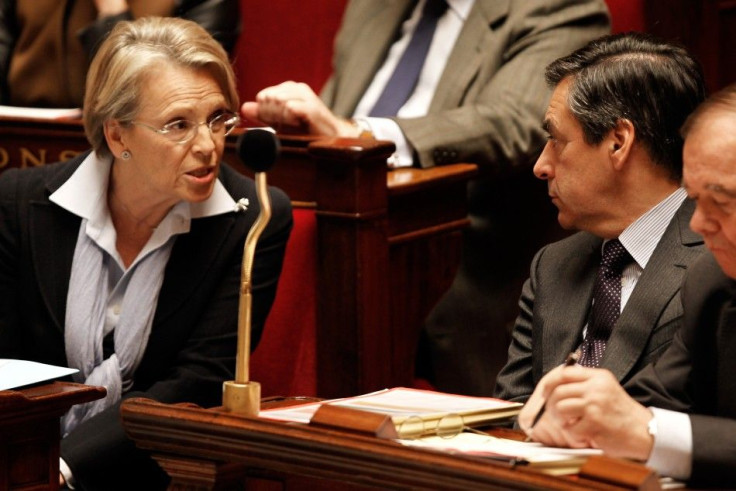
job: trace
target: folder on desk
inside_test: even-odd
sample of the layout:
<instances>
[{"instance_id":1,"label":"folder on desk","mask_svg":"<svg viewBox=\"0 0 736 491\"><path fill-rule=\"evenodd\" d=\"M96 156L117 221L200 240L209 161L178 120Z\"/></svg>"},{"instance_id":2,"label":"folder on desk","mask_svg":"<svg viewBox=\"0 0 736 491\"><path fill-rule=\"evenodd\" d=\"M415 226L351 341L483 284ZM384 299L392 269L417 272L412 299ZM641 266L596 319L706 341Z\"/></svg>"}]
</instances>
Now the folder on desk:
<instances>
[{"instance_id":1,"label":"folder on desk","mask_svg":"<svg viewBox=\"0 0 736 491\"><path fill-rule=\"evenodd\" d=\"M370 432L376 435L391 438L383 425L384 418L390 418L396 430L396 438L415 438L426 435L448 433L459 433L466 427L480 426L514 417L520 411L522 404L491 398L466 396L416 389L398 387L353 397L326 401L281 409L261 411L260 416L273 419L316 424L363 432ZM362 419L357 411L361 411L366 415ZM371 418L370 415L379 415L383 418ZM317 414L319 410L328 414ZM341 407L345 412L335 410Z\"/></svg>"},{"instance_id":2,"label":"folder on desk","mask_svg":"<svg viewBox=\"0 0 736 491\"><path fill-rule=\"evenodd\" d=\"M413 440L399 440L402 444L413 447L456 454L501 460L515 466L526 466L551 475L564 475L578 473L589 457L602 455L602 451L598 449L576 449L549 447L535 442L518 441L493 436L465 432L450 438L431 436Z\"/></svg>"}]
</instances>

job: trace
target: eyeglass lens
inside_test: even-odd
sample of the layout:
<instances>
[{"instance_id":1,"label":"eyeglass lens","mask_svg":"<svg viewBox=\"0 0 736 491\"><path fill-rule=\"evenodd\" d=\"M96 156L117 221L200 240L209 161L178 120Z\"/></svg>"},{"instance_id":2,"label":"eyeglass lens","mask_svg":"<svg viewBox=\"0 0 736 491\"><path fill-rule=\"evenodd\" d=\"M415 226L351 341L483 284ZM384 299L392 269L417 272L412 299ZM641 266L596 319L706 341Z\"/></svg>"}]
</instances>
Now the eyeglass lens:
<instances>
[{"instance_id":1,"label":"eyeglass lens","mask_svg":"<svg viewBox=\"0 0 736 491\"><path fill-rule=\"evenodd\" d=\"M465 428L464 422L462 416L452 413L444 416L435 423L430 421L426 421L416 415L406 418L403 422L398 425L397 431L401 439L417 439L428 434L433 434L443 438L451 438L462 432Z\"/></svg>"},{"instance_id":2,"label":"eyeglass lens","mask_svg":"<svg viewBox=\"0 0 736 491\"><path fill-rule=\"evenodd\" d=\"M166 125L162 129L162 133L170 139L176 141L187 141L194 137L200 124L206 124L213 135L223 136L228 134L236 125L238 120L236 116L231 113L222 113L205 123L197 123L187 120L183 120L175 121Z\"/></svg>"}]
</instances>

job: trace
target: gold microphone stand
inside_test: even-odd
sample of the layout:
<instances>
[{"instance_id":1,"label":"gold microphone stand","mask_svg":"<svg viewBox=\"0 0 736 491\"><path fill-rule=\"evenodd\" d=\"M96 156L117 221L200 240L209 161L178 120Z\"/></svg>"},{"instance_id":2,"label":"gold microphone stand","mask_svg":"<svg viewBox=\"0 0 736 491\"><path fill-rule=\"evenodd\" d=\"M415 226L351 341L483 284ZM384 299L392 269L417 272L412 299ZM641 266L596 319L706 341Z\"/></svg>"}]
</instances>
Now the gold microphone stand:
<instances>
[{"instance_id":1,"label":"gold microphone stand","mask_svg":"<svg viewBox=\"0 0 736 491\"><path fill-rule=\"evenodd\" d=\"M260 408L261 387L259 383L249 380L249 366L251 339L252 298L252 270L256 246L258 239L271 217L271 205L267 189L266 172L255 172L256 190L260 207L259 215L250 230L246 238L242 265L238 325L236 370L234 381L226 381L223 385L223 406L225 410L246 416L253 417L258 415Z\"/></svg>"}]
</instances>

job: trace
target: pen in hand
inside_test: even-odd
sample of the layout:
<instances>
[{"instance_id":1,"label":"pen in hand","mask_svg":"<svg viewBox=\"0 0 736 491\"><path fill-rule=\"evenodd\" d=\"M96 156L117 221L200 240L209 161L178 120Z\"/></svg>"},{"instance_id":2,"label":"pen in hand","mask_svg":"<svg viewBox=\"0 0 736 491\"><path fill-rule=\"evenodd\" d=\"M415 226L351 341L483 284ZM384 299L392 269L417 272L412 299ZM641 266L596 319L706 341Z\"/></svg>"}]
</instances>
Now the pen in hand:
<instances>
[{"instance_id":1,"label":"pen in hand","mask_svg":"<svg viewBox=\"0 0 736 491\"><path fill-rule=\"evenodd\" d=\"M564 366L571 366L577 363L579 359L581 354L579 349L575 351L570 353L569 353L563 363ZM534 427L539 421L544 414L546 405L546 400L534 418L532 424L529 429L529 433L531 433ZM532 441L531 436L526 436L528 437L524 440L528 442Z\"/></svg>"}]
</instances>

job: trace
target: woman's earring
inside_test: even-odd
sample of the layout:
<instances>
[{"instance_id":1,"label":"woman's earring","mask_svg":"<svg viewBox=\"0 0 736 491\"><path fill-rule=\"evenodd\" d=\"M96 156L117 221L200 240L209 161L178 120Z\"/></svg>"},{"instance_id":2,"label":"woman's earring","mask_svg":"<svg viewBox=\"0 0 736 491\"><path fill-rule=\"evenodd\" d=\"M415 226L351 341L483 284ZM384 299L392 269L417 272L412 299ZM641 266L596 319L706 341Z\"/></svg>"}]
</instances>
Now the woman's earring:
<instances>
[{"instance_id":1,"label":"woman's earring","mask_svg":"<svg viewBox=\"0 0 736 491\"><path fill-rule=\"evenodd\" d=\"M129 160L130 159L132 155L131 155L130 151L126 150L123 150L121 154L122 159L127 160Z\"/></svg>"}]
</instances>

